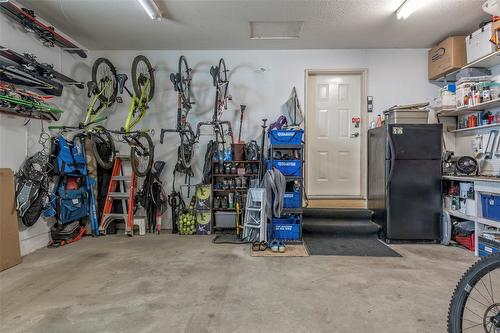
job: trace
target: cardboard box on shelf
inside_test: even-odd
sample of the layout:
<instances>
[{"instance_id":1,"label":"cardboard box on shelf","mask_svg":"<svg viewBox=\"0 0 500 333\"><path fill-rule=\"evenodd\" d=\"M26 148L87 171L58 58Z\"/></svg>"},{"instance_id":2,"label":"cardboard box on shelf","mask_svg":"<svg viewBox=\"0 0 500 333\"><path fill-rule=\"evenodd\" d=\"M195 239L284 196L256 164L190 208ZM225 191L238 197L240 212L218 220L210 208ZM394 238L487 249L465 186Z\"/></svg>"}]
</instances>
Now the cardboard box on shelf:
<instances>
[{"instance_id":1,"label":"cardboard box on shelf","mask_svg":"<svg viewBox=\"0 0 500 333\"><path fill-rule=\"evenodd\" d=\"M466 65L467 61L465 41L465 36L454 36L448 38L429 50L428 55L428 76L429 80L435 80Z\"/></svg>"},{"instance_id":2,"label":"cardboard box on shelf","mask_svg":"<svg viewBox=\"0 0 500 333\"><path fill-rule=\"evenodd\" d=\"M0 168L0 252L0 271L7 269L20 263L21 261L19 235L17 216L15 204L15 197L14 174L11 169L4 168Z\"/></svg>"}]
</instances>

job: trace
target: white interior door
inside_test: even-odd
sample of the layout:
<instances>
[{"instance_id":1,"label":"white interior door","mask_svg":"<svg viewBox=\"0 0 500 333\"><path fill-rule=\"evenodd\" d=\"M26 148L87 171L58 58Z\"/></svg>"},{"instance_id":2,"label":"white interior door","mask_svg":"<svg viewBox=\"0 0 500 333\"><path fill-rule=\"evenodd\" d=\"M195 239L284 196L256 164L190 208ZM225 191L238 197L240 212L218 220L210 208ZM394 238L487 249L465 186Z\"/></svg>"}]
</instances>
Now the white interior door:
<instances>
[{"instance_id":1,"label":"white interior door","mask_svg":"<svg viewBox=\"0 0 500 333\"><path fill-rule=\"evenodd\" d=\"M361 74L345 74L326 75L308 75L307 90L306 138L307 152L307 193L310 198L347 197L358 197L362 195L361 186L362 134L360 121L356 127L356 121L361 119Z\"/></svg>"}]
</instances>

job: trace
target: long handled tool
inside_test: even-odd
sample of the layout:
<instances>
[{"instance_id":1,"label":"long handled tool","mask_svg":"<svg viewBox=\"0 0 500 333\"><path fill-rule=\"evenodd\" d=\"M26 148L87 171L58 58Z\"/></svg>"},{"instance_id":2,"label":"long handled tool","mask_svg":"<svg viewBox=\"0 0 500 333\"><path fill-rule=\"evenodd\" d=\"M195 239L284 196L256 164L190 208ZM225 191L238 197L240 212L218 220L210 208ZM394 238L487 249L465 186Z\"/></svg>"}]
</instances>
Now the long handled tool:
<instances>
[{"instance_id":1,"label":"long handled tool","mask_svg":"<svg viewBox=\"0 0 500 333\"><path fill-rule=\"evenodd\" d=\"M242 144L241 139L242 125L244 116L244 112L246 108L246 105L240 105L240 122L239 127L238 140L238 144Z\"/></svg>"},{"instance_id":2,"label":"long handled tool","mask_svg":"<svg viewBox=\"0 0 500 333\"><path fill-rule=\"evenodd\" d=\"M262 137L260 151L260 164L258 177L260 184L262 181L264 172L265 164L264 153L264 149L266 133L267 125L266 126L267 119L262 119L263 124L261 125L262 129Z\"/></svg>"}]
</instances>

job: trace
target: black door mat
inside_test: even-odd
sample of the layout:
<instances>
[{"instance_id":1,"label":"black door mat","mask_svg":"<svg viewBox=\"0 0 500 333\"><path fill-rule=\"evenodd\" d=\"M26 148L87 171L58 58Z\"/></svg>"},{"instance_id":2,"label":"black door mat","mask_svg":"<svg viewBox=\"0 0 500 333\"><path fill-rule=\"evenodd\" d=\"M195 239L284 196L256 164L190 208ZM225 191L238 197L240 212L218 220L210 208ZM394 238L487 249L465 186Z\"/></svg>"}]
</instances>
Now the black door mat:
<instances>
[{"instance_id":1,"label":"black door mat","mask_svg":"<svg viewBox=\"0 0 500 333\"><path fill-rule=\"evenodd\" d=\"M319 214L313 214L316 216L304 216L303 227L303 239L311 255L361 256L380 257L402 257L398 253L378 239L379 226L375 224L368 219L340 219L329 218L326 209ZM358 213L352 217L359 217Z\"/></svg>"}]
</instances>

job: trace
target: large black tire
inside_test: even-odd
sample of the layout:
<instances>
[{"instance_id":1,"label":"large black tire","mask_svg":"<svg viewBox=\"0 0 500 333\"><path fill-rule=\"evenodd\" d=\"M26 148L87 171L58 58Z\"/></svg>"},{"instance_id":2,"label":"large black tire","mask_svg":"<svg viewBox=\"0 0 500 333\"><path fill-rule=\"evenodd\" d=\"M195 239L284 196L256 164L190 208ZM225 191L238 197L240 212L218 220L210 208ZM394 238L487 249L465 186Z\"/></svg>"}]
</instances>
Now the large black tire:
<instances>
[{"instance_id":1,"label":"large black tire","mask_svg":"<svg viewBox=\"0 0 500 333\"><path fill-rule=\"evenodd\" d=\"M90 138L91 148L92 152L95 157L97 162L102 168L107 169L111 169L113 166L116 152L115 149L114 141L111 135L104 127L100 126L95 126L94 128L95 132L92 132Z\"/></svg>"},{"instance_id":2,"label":"large black tire","mask_svg":"<svg viewBox=\"0 0 500 333\"><path fill-rule=\"evenodd\" d=\"M140 177L144 177L148 174L151 169L154 159L154 146L153 142L151 138L146 132L140 132L135 135L135 140L139 141L144 146L146 146L146 152L141 148L137 148L134 146L132 146L131 153L131 157L132 167L136 175ZM140 163L144 161L147 157L147 163ZM142 137L145 140L141 140ZM143 144L146 143L146 145Z\"/></svg>"},{"instance_id":3,"label":"large black tire","mask_svg":"<svg viewBox=\"0 0 500 333\"><path fill-rule=\"evenodd\" d=\"M108 59L104 58L98 58L94 63L92 69L92 80L100 87L100 80L108 79L112 81L112 86L110 91L106 93L101 94L99 97L100 100L108 105L108 107L112 105L115 101L117 94L118 87L116 77L116 70L114 66Z\"/></svg>"},{"instance_id":4,"label":"large black tire","mask_svg":"<svg viewBox=\"0 0 500 333\"><path fill-rule=\"evenodd\" d=\"M178 71L180 78L180 85L181 93L183 96L183 100L185 104L190 105L191 103L191 76L190 72L191 70L188 65L186 58L183 55L179 58Z\"/></svg>"},{"instance_id":5,"label":"large black tire","mask_svg":"<svg viewBox=\"0 0 500 333\"><path fill-rule=\"evenodd\" d=\"M154 94L155 86L154 71L149 61L144 55L139 55L134 58L132 65L132 78L133 88L135 93L137 97L141 97L143 87L142 82L138 82L142 75L147 75L150 81L150 87L148 96L146 96L148 102L152 100Z\"/></svg>"},{"instance_id":6,"label":"large black tire","mask_svg":"<svg viewBox=\"0 0 500 333\"><path fill-rule=\"evenodd\" d=\"M25 213L22 217L22 222L26 227L30 227L32 226L37 222L41 215L43 210L44 201L45 195L46 197L46 192L42 190L40 190L36 198L32 203Z\"/></svg>"},{"instance_id":7,"label":"large black tire","mask_svg":"<svg viewBox=\"0 0 500 333\"><path fill-rule=\"evenodd\" d=\"M219 84L225 83L228 82L227 71L228 73L225 62L223 58L221 58L219 62L218 70L219 70L218 74L218 78ZM222 90L222 94L221 99L225 99L227 95L228 85L229 84L225 84L223 89Z\"/></svg>"},{"instance_id":8,"label":"large black tire","mask_svg":"<svg viewBox=\"0 0 500 333\"><path fill-rule=\"evenodd\" d=\"M194 152L195 135L189 123L186 123L184 130L186 132L180 132L180 154L179 152L181 163L185 168L189 168L191 165L192 159Z\"/></svg>"},{"instance_id":9,"label":"large black tire","mask_svg":"<svg viewBox=\"0 0 500 333\"><path fill-rule=\"evenodd\" d=\"M464 317L464 312L467 301L476 284L484 277L491 272L499 273L500 267L500 252L481 259L471 266L461 278L454 291L450 304L448 314L448 333L461 333L463 330L462 324ZM494 294L496 297L495 301L500 303L500 290L495 290ZM499 320L497 328L493 332L495 333L500 331L500 311L497 319ZM500 305L495 308L499 311ZM491 305L494 306L493 300ZM484 332L488 332L485 328Z\"/></svg>"}]
</instances>

